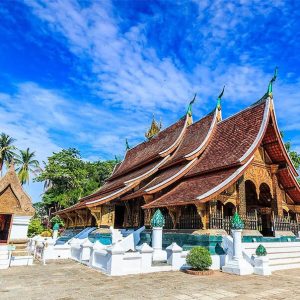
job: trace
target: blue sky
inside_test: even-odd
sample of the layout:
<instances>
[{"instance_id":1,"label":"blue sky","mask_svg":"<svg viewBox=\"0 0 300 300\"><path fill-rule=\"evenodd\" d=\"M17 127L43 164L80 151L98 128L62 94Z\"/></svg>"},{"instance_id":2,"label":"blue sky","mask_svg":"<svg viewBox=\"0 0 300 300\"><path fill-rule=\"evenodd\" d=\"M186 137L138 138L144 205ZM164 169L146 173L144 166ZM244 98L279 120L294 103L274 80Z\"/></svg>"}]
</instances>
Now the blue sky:
<instances>
[{"instance_id":1,"label":"blue sky","mask_svg":"<svg viewBox=\"0 0 300 300\"><path fill-rule=\"evenodd\" d=\"M77 1L26 1L0 1L0 115L0 129L17 139L17 146L21 148L29 147L35 151L39 160L44 160L54 151L69 147L79 148L84 158L92 160L113 158L117 155L123 156L126 137L131 146L141 142L154 114L166 127L183 115L194 93L198 92L198 99L194 106L194 118L199 118L213 109L216 103L216 98L225 83L226 89L223 100L223 117L227 117L259 99L265 92L275 66L279 66L279 76L274 88L274 96L279 125L296 150L300 151L300 70L300 1L264 1L260 0L220 1ZM32 183L26 187L36 203L42 191L42 184Z\"/></svg>"}]
</instances>

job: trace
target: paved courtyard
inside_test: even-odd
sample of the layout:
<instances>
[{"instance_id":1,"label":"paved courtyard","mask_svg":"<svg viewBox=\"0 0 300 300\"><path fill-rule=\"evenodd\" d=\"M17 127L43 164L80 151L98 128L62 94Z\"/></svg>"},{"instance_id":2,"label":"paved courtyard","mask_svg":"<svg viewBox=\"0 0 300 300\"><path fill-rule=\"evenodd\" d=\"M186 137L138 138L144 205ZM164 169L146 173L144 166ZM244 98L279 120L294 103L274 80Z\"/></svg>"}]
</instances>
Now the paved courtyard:
<instances>
[{"instance_id":1,"label":"paved courtyard","mask_svg":"<svg viewBox=\"0 0 300 300\"><path fill-rule=\"evenodd\" d=\"M213 299L300 299L300 294L297 290L300 285L300 269L276 272L270 277L249 276L243 277L225 274L218 272L211 276L194 276L179 272L160 273L122 277L109 277L73 261L66 261L57 261L50 263L45 266L38 264L28 267L16 267L5 270L0 270L0 299L19 299L23 300L32 299L58 299L62 300L83 299L161 299L177 299L181 300L196 299L206 300Z\"/></svg>"}]
</instances>

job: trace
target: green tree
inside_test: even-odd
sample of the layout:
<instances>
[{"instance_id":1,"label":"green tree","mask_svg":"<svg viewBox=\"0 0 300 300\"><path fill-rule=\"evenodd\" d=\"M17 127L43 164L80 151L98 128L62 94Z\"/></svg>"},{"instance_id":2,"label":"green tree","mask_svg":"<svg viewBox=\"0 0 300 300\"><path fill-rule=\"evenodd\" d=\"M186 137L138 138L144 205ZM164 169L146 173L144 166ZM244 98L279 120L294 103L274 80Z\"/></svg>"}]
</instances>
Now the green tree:
<instances>
[{"instance_id":1,"label":"green tree","mask_svg":"<svg viewBox=\"0 0 300 300\"><path fill-rule=\"evenodd\" d=\"M289 142L285 143L285 146L294 165L297 170L299 170L300 166L300 154L295 151L291 150L291 144L292 143Z\"/></svg>"},{"instance_id":2,"label":"green tree","mask_svg":"<svg viewBox=\"0 0 300 300\"><path fill-rule=\"evenodd\" d=\"M28 236L31 237L35 236L35 235L39 234L44 231L44 228L42 224L40 219L38 218L32 218L29 224L28 229Z\"/></svg>"},{"instance_id":3,"label":"green tree","mask_svg":"<svg viewBox=\"0 0 300 300\"><path fill-rule=\"evenodd\" d=\"M300 154L293 150L290 142L286 142L285 145L287 151L296 169L299 170L300 168ZM284 137L284 132L281 132L281 135L283 139ZM297 179L300 184L300 177L297 178Z\"/></svg>"},{"instance_id":4,"label":"green tree","mask_svg":"<svg viewBox=\"0 0 300 300\"><path fill-rule=\"evenodd\" d=\"M39 163L35 158L35 152L31 152L29 148L25 149L27 150L19 150L19 154L15 154L15 158L14 158L18 173L19 178L22 185L26 183L29 183L30 177L30 173L33 173L35 176L39 170Z\"/></svg>"},{"instance_id":5,"label":"green tree","mask_svg":"<svg viewBox=\"0 0 300 300\"><path fill-rule=\"evenodd\" d=\"M17 148L13 145L15 141L16 140L4 133L1 133L0 136L0 168L1 176L2 178L3 171L3 167L4 163L5 163L9 164L12 160L14 156L14 150Z\"/></svg>"},{"instance_id":6,"label":"green tree","mask_svg":"<svg viewBox=\"0 0 300 300\"><path fill-rule=\"evenodd\" d=\"M116 160L110 161L86 162L81 157L80 153L77 149L72 148L68 149L65 149L50 156L45 164L43 169L35 180L39 182L46 182L45 188L45 192L43 195L43 205L49 210L54 207L52 213L62 208L64 208L74 204L81 198L95 191L103 184L105 180L111 173L116 163Z\"/></svg>"}]
</instances>

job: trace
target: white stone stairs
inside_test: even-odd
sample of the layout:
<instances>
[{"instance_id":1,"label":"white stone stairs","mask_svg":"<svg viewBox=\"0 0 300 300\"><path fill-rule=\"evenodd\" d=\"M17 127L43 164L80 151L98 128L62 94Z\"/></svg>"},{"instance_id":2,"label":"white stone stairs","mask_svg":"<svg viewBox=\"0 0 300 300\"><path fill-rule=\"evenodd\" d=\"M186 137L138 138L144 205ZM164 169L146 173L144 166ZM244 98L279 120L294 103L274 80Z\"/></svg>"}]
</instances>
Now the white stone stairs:
<instances>
[{"instance_id":1,"label":"white stone stairs","mask_svg":"<svg viewBox=\"0 0 300 300\"><path fill-rule=\"evenodd\" d=\"M261 244L266 248L268 259L269 257L269 263L271 271L291 269L300 268L300 242L268 242L266 243L243 243L244 251L249 255L254 255L257 247Z\"/></svg>"},{"instance_id":2,"label":"white stone stairs","mask_svg":"<svg viewBox=\"0 0 300 300\"><path fill-rule=\"evenodd\" d=\"M0 269L7 269L9 266L10 257L9 256L9 251L7 250L7 246L0 246Z\"/></svg>"}]
</instances>

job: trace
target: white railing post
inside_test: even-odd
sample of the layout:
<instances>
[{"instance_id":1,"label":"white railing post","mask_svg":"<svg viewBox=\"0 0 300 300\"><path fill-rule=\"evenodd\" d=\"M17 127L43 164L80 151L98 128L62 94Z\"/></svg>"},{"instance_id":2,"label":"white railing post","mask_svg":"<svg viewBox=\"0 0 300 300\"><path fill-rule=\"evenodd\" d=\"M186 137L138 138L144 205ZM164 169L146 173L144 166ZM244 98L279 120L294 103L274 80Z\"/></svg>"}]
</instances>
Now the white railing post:
<instances>
[{"instance_id":1,"label":"white railing post","mask_svg":"<svg viewBox=\"0 0 300 300\"><path fill-rule=\"evenodd\" d=\"M185 258L182 258L182 255L183 249L174 242L171 245L166 248L167 254L167 263L172 266L172 270L180 270L185 263Z\"/></svg>"},{"instance_id":2,"label":"white railing post","mask_svg":"<svg viewBox=\"0 0 300 300\"><path fill-rule=\"evenodd\" d=\"M152 255L154 250L146 243L143 243L140 248L139 250L141 254L141 273L146 273L150 271L151 270L152 262Z\"/></svg>"},{"instance_id":3,"label":"white railing post","mask_svg":"<svg viewBox=\"0 0 300 300\"><path fill-rule=\"evenodd\" d=\"M163 226L165 225L165 221L163 216L160 210L158 208L151 219L152 233L152 247L154 251L153 254L153 261L161 261L165 259L166 259L166 252L162 250L162 242Z\"/></svg>"},{"instance_id":4,"label":"white railing post","mask_svg":"<svg viewBox=\"0 0 300 300\"><path fill-rule=\"evenodd\" d=\"M245 260L243 256L242 237L242 231L244 227L244 224L236 211L231 222L231 230L233 238L233 243L232 248L233 257L230 257L227 263L222 267L222 271L228 273L239 275L245 275L252 274L253 272L253 267Z\"/></svg>"}]
</instances>

